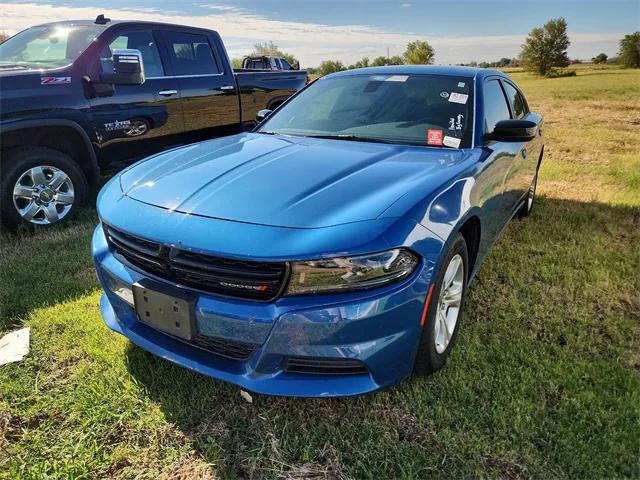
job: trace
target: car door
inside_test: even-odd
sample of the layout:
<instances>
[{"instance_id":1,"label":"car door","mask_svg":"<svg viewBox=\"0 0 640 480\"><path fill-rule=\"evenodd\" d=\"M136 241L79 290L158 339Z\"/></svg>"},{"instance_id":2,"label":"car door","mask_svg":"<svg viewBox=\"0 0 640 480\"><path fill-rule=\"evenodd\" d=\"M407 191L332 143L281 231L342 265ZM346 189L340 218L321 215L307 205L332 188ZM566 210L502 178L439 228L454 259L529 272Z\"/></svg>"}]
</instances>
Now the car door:
<instances>
[{"instance_id":1,"label":"car door","mask_svg":"<svg viewBox=\"0 0 640 480\"><path fill-rule=\"evenodd\" d=\"M180 89L184 116L185 132L192 132L208 129L219 129L240 124L240 113L235 78L225 55L220 54L221 43L213 35L175 30L164 30L162 33L166 52L169 58Z\"/></svg>"},{"instance_id":2,"label":"car door","mask_svg":"<svg viewBox=\"0 0 640 480\"><path fill-rule=\"evenodd\" d=\"M177 142L177 137L184 129L182 108L177 80L171 76L167 63L161 56L157 41L158 33L151 28L131 28L117 29L106 39L98 59L96 59L94 70L105 73L112 71L113 67L112 53L115 49L128 48L136 49L141 52L146 79L142 85L116 85L111 95L94 97L90 101L90 114L98 135L100 146L100 154L103 161L109 161L144 156L158 151Z\"/></svg>"},{"instance_id":3,"label":"car door","mask_svg":"<svg viewBox=\"0 0 640 480\"><path fill-rule=\"evenodd\" d=\"M482 171L477 180L488 235L484 237L488 243L492 242L502 230L511 217L514 199L508 193L506 183L511 169L519 154L519 147L517 143L486 140L484 146L488 154L481 167ZM507 99L498 78L487 78L483 84L483 130L485 138L492 133L497 122L511 118L511 114Z\"/></svg>"},{"instance_id":4,"label":"car door","mask_svg":"<svg viewBox=\"0 0 640 480\"><path fill-rule=\"evenodd\" d=\"M535 139L528 142L517 142L518 152L510 169L505 180L506 193L509 197L513 209L516 209L527 193L531 184L537 165L540 154L541 143L537 134ZM529 115L528 107L522 95L519 91L511 82L501 79L502 86L508 99L512 118L517 119L526 119Z\"/></svg>"}]
</instances>

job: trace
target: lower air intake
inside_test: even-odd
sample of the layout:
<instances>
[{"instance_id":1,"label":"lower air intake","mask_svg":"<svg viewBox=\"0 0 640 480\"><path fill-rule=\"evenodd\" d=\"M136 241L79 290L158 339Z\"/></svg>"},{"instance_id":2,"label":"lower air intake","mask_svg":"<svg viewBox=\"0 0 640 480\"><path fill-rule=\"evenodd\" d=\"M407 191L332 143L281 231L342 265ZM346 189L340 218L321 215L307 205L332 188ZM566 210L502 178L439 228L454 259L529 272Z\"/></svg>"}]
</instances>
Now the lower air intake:
<instances>
[{"instance_id":1,"label":"lower air intake","mask_svg":"<svg viewBox=\"0 0 640 480\"><path fill-rule=\"evenodd\" d=\"M368 370L364 364L358 360L348 359L342 359L328 358L322 359L303 357L291 357L286 360L284 368L286 372L292 373L309 374L342 375L348 375L367 374Z\"/></svg>"}]
</instances>

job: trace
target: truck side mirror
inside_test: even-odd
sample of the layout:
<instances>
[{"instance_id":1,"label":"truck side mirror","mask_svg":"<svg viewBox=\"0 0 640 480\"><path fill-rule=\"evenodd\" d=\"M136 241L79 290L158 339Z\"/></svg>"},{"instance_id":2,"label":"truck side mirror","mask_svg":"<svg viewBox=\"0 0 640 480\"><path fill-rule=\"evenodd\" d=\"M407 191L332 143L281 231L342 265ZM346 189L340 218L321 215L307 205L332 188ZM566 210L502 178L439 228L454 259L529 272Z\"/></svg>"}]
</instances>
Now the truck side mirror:
<instances>
[{"instance_id":1,"label":"truck side mirror","mask_svg":"<svg viewBox=\"0 0 640 480\"><path fill-rule=\"evenodd\" d=\"M256 115L256 123L260 123L272 113L272 109L263 109L259 111L258 111Z\"/></svg>"},{"instance_id":2,"label":"truck side mirror","mask_svg":"<svg viewBox=\"0 0 640 480\"><path fill-rule=\"evenodd\" d=\"M142 56L141 52L136 49L115 49L113 52L113 72L105 73L101 74L101 80L105 83L110 83L116 85L141 85L146 81Z\"/></svg>"}]
</instances>

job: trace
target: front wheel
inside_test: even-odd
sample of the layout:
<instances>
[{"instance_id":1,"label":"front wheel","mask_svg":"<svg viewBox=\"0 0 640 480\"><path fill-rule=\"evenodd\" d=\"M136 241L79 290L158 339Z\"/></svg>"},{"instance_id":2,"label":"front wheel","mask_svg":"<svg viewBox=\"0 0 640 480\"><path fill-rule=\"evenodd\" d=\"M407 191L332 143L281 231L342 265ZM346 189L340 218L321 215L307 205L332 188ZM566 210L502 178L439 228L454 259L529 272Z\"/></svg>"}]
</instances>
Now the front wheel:
<instances>
[{"instance_id":1,"label":"front wheel","mask_svg":"<svg viewBox=\"0 0 640 480\"><path fill-rule=\"evenodd\" d=\"M2 222L10 228L14 228L21 224L44 226L53 225L70 216L86 199L88 187L86 177L71 157L59 151L42 147L21 147L9 151L3 155L1 183L2 207Z\"/></svg>"},{"instance_id":2,"label":"front wheel","mask_svg":"<svg viewBox=\"0 0 640 480\"><path fill-rule=\"evenodd\" d=\"M468 259L467 246L463 236L459 232L450 244L445 253L431 291L427 313L423 328L415 364L414 371L420 375L425 375L435 372L443 367L457 339L467 286L468 276Z\"/></svg>"}]
</instances>

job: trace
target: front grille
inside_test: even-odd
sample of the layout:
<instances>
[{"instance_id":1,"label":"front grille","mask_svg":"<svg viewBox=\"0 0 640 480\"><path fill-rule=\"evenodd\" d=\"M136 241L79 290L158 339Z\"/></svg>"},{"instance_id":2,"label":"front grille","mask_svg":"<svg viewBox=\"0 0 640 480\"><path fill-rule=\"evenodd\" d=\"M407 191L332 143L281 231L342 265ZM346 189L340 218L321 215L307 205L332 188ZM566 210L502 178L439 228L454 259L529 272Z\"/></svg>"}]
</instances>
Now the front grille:
<instances>
[{"instance_id":1,"label":"front grille","mask_svg":"<svg viewBox=\"0 0 640 480\"><path fill-rule=\"evenodd\" d=\"M199 347L206 350L219 355L236 360L246 360L254 351L258 345L218 338L209 337L198 335L190 342Z\"/></svg>"},{"instance_id":2,"label":"front grille","mask_svg":"<svg viewBox=\"0 0 640 480\"><path fill-rule=\"evenodd\" d=\"M175 283L215 294L238 298L265 301L273 300L279 296L287 279L288 273L288 266L286 262L262 262L231 259L202 254L164 245L122 232L109 226L105 226L108 243L115 254L120 256L130 264L144 271Z\"/></svg>"},{"instance_id":3,"label":"front grille","mask_svg":"<svg viewBox=\"0 0 640 480\"><path fill-rule=\"evenodd\" d=\"M290 357L285 361L284 370L290 373L315 374L342 375L367 374L368 370L364 364L358 360L335 358L326 358L322 359L302 357Z\"/></svg>"}]
</instances>

